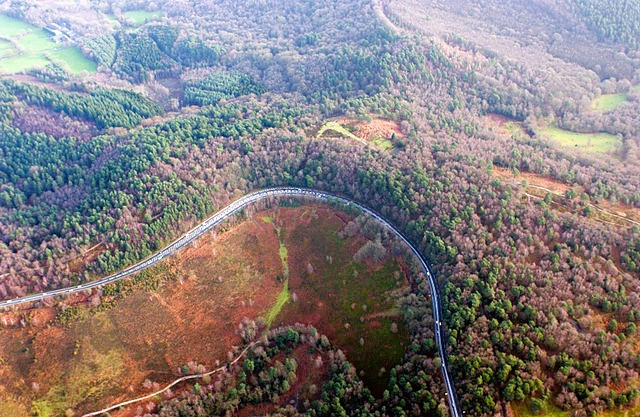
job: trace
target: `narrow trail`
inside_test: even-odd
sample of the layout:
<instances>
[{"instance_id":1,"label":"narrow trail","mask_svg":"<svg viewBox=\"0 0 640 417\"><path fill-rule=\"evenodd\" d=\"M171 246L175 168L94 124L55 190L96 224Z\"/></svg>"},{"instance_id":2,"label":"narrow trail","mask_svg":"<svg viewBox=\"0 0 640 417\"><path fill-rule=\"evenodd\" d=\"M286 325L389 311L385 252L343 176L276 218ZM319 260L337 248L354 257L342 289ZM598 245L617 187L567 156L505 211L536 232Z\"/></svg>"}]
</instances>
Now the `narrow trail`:
<instances>
[{"instance_id":1,"label":"narrow trail","mask_svg":"<svg viewBox=\"0 0 640 417\"><path fill-rule=\"evenodd\" d=\"M374 12L376 16L387 28L391 30L394 34L399 35L403 33L403 30L391 21L386 14L384 10L383 0L373 0L372 5Z\"/></svg>"},{"instance_id":2,"label":"narrow trail","mask_svg":"<svg viewBox=\"0 0 640 417\"><path fill-rule=\"evenodd\" d=\"M610 212L588 202L588 206L595 210L600 212L608 216L614 217L623 220L632 224L640 226L640 222L635 221L631 219ZM528 184L527 186L533 188L541 190L557 196L561 196L562 195L548 188L540 186ZM531 197L540 198L540 197L531 194L525 193L525 194ZM562 206L568 208L567 206L560 204ZM606 223L615 224L608 222Z\"/></svg>"},{"instance_id":3,"label":"narrow trail","mask_svg":"<svg viewBox=\"0 0 640 417\"><path fill-rule=\"evenodd\" d=\"M200 379L207 376L210 376L223 371L229 366L235 365L246 353L251 348L259 344L258 342L250 344L242 351L239 354L232 362L208 372L180 377L162 389L144 396L122 402L97 411L92 412L82 415L82 417L92 417L107 413L115 409L137 403L138 402L150 399L165 392L176 385L187 380Z\"/></svg>"}]
</instances>

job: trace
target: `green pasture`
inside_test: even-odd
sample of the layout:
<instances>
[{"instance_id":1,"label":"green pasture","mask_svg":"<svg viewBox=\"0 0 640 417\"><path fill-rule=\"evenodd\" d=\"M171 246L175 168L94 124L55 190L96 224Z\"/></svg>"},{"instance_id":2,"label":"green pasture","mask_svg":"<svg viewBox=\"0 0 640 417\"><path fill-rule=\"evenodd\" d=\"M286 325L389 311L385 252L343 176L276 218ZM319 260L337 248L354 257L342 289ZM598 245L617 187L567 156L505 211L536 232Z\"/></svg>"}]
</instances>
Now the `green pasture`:
<instances>
[{"instance_id":1,"label":"green pasture","mask_svg":"<svg viewBox=\"0 0 640 417\"><path fill-rule=\"evenodd\" d=\"M4 15L0 15L0 72L12 74L43 67L53 62L67 68L73 73L79 73L83 71L93 72L97 70L96 64L84 56L77 47L63 46L54 42L50 34L43 29L36 27L18 19Z\"/></svg>"},{"instance_id":2,"label":"green pasture","mask_svg":"<svg viewBox=\"0 0 640 417\"><path fill-rule=\"evenodd\" d=\"M159 19L162 15L162 11L154 11L154 12L143 10L132 10L123 13L123 15L126 19L132 23L137 26L142 25L151 21Z\"/></svg>"},{"instance_id":3,"label":"green pasture","mask_svg":"<svg viewBox=\"0 0 640 417\"><path fill-rule=\"evenodd\" d=\"M628 94L624 93L620 93L618 94L608 94L602 95L593 100L592 104L592 108L597 111L608 111L616 109L618 106L627 100Z\"/></svg>"},{"instance_id":4,"label":"green pasture","mask_svg":"<svg viewBox=\"0 0 640 417\"><path fill-rule=\"evenodd\" d=\"M569 147L577 149L584 152L595 153L609 153L617 149L621 142L617 136L606 133L582 133L574 132L554 127L546 127L538 131L539 135L549 138L564 147Z\"/></svg>"}]
</instances>

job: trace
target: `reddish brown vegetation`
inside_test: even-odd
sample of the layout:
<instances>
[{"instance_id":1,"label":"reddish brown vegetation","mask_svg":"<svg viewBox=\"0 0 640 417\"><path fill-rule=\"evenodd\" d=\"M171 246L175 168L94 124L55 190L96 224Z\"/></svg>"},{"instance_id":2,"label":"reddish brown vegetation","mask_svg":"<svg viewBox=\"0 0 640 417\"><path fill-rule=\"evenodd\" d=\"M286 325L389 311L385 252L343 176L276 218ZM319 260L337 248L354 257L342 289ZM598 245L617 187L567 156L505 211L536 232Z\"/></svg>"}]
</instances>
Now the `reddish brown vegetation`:
<instances>
[{"instance_id":1,"label":"reddish brown vegetation","mask_svg":"<svg viewBox=\"0 0 640 417\"><path fill-rule=\"evenodd\" d=\"M377 115L370 115L367 119L359 120L360 119L342 118L338 119L337 122L349 128L357 136L368 141L372 141L380 138L387 139L391 139L392 137L403 138L407 135L402 130L401 125L399 122L381 117Z\"/></svg>"},{"instance_id":2,"label":"reddish brown vegetation","mask_svg":"<svg viewBox=\"0 0 640 417\"><path fill-rule=\"evenodd\" d=\"M52 111L41 107L33 106L26 106L17 111L12 121L13 125L24 132L35 133L43 133L57 138L68 137L74 137L82 141L86 141L97 134L97 130L93 124L84 120L74 119L61 113Z\"/></svg>"}]
</instances>

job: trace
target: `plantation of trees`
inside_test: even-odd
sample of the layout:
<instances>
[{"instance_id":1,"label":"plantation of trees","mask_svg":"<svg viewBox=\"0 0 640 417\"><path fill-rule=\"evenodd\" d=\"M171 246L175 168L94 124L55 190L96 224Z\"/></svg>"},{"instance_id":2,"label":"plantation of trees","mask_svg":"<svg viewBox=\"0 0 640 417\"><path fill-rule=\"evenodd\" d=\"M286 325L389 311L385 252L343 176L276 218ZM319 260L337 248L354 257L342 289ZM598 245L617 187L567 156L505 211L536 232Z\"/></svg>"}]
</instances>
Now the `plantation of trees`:
<instances>
[{"instance_id":1,"label":"plantation of trees","mask_svg":"<svg viewBox=\"0 0 640 417\"><path fill-rule=\"evenodd\" d=\"M148 81L154 77L160 78L178 75L183 68L189 68L214 65L219 59L223 52L219 46L210 45L198 37L181 32L178 28L166 25L151 25L140 31L119 31L113 34L102 34L98 36L87 36L82 41L82 45L90 56L105 69L111 69L117 74L129 79L136 83Z\"/></svg>"},{"instance_id":2,"label":"plantation of trees","mask_svg":"<svg viewBox=\"0 0 640 417\"><path fill-rule=\"evenodd\" d=\"M186 104L203 106L214 105L224 98L232 98L249 94L260 94L264 92L263 88L255 83L250 77L242 74L222 72L224 73L214 73L200 80L186 85L184 93L184 100Z\"/></svg>"},{"instance_id":3,"label":"plantation of trees","mask_svg":"<svg viewBox=\"0 0 640 417\"><path fill-rule=\"evenodd\" d=\"M505 34L543 48L548 68L525 56L522 60L462 37L429 38L421 35L391 2L380 2L390 22L382 21L370 1L216 2L216 18L204 2L171 6L172 25L154 23L133 31L88 38L85 45L101 65L135 84L185 74L183 104L203 106L198 113L139 129L141 120L162 114L161 107L140 94L101 87L72 92L6 80L0 86L0 299L72 285L114 272L148 256L235 198L258 188L286 185L311 187L346 195L377 210L404 231L430 261L442 290L450 368L465 414L483 417L504 411L509 404L522 403L536 414L551 406L582 416L638 406L640 359L637 348L640 313L640 227L630 221L622 225L596 216L589 204L617 204L632 213L640 209L640 98L631 85L637 82L639 63L627 46L638 45L634 1L605 4L580 0L570 2L571 21L541 42L517 22ZM388 389L375 399L337 348L314 331L300 326L273 331L266 346L252 349L245 360L216 380L162 403L149 412L163 417L221 415L244 409L280 415L416 416L448 414L433 328L427 282L418 281L399 305L412 339L403 363L391 371ZM397 121L406 139L388 152L347 138L317 139L314 135L326 120L339 115L367 121L373 114ZM539 127L552 124L578 132L608 132L620 138L620 149L596 156L556 146L534 134ZM95 125L101 131L87 139L36 132L19 114L26 105ZM593 43L594 56L616 41L621 57L608 67L563 49L576 20L607 41ZM298 348L322 358L325 378L316 393L294 393L300 364L288 356ZM563 197L532 198L525 183L509 183L496 176L497 169L529 173L571 188ZM593 112L590 101L603 93L627 93L626 101L613 111ZM97 243L105 249L80 272L70 269L69 262ZM516 11L526 17L542 15L536 25L554 21L540 1ZM488 116L504 119L520 127L522 136L504 133L486 122ZM491 10L490 19L503 19L488 1L485 9L469 9L468 17ZM106 129L115 127L132 129L116 136ZM98 10L120 4L97 2Z\"/></svg>"},{"instance_id":4,"label":"plantation of trees","mask_svg":"<svg viewBox=\"0 0 640 417\"><path fill-rule=\"evenodd\" d=\"M590 0L575 0L575 3L584 17L589 26L600 36L608 40L622 42L637 48L640 43L640 3L634 0L622 2L609 1L601 2Z\"/></svg>"}]
</instances>

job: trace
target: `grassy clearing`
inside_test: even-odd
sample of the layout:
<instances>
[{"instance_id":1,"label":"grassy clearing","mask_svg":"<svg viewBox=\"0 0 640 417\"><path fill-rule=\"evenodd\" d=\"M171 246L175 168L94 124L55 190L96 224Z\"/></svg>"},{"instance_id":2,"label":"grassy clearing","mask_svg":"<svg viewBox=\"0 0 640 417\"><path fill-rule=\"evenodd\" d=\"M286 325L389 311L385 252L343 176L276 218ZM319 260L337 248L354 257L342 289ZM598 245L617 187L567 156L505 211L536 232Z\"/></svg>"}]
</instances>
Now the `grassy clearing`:
<instances>
[{"instance_id":1,"label":"grassy clearing","mask_svg":"<svg viewBox=\"0 0 640 417\"><path fill-rule=\"evenodd\" d=\"M623 103L628 100L628 93L618 93L616 94L604 94L599 97L595 98L592 102L592 109L596 111L609 111L614 110ZM640 84L637 84L632 87L636 92L640 92Z\"/></svg>"},{"instance_id":2,"label":"grassy clearing","mask_svg":"<svg viewBox=\"0 0 640 417\"><path fill-rule=\"evenodd\" d=\"M117 327L107 312L100 312L83 321L76 322L69 329L69 338L61 344L46 340L38 341L33 348L36 352L35 362L39 364L52 360L65 364L63 370L55 376L48 376L50 385L43 395L32 403L32 413L38 417L63 416L68 409L72 409L83 403L92 405L106 396L118 391L126 370L125 361L126 355L119 336ZM47 376L41 368L35 365L34 369L36 380L43 381Z\"/></svg>"},{"instance_id":3,"label":"grassy clearing","mask_svg":"<svg viewBox=\"0 0 640 417\"><path fill-rule=\"evenodd\" d=\"M620 105L627 100L629 94L623 93L617 94L605 94L600 96L593 100L592 105L592 109L598 111L608 111L616 109Z\"/></svg>"},{"instance_id":4,"label":"grassy clearing","mask_svg":"<svg viewBox=\"0 0 640 417\"><path fill-rule=\"evenodd\" d=\"M565 411L559 408L548 400L544 403L543 410L537 414L532 413L528 406L528 401L523 402L513 403L511 405L514 412L515 417L568 417L572 415L572 411ZM639 406L628 409L616 409L597 413L597 417L634 417L638 415L638 411L640 411L640 406Z\"/></svg>"},{"instance_id":5,"label":"grassy clearing","mask_svg":"<svg viewBox=\"0 0 640 417\"><path fill-rule=\"evenodd\" d=\"M322 137L323 134L328 131L332 131L344 136L361 142L365 142L364 140L357 136L352 133L340 124L334 121L329 121L324 124L320 129L317 134L318 138Z\"/></svg>"},{"instance_id":6,"label":"grassy clearing","mask_svg":"<svg viewBox=\"0 0 640 417\"><path fill-rule=\"evenodd\" d=\"M53 62L59 63L64 67L68 67L72 73L78 73L82 71L96 72L97 68L95 63L86 58L76 47L62 47L53 41L49 34L43 30L20 20L0 14L0 37L2 41L0 45L0 72L9 73L15 73L43 67Z\"/></svg>"},{"instance_id":7,"label":"grassy clearing","mask_svg":"<svg viewBox=\"0 0 640 417\"><path fill-rule=\"evenodd\" d=\"M279 254L283 268L283 278L284 284L282 289L278 296L274 305L270 308L265 317L265 321L269 327L272 324L290 298L289 283L288 284L289 278L288 251L282 237L281 229L274 226L279 239ZM272 218L266 216L261 219L266 223L273 224Z\"/></svg>"},{"instance_id":8,"label":"grassy clearing","mask_svg":"<svg viewBox=\"0 0 640 417\"><path fill-rule=\"evenodd\" d=\"M560 145L565 147L578 148L580 151L592 153L609 153L616 150L620 146L621 142L618 137L607 133L581 133L573 132L554 127L547 127L542 129L537 132L541 135L549 138L556 142Z\"/></svg>"},{"instance_id":9,"label":"grassy clearing","mask_svg":"<svg viewBox=\"0 0 640 417\"><path fill-rule=\"evenodd\" d=\"M275 303L269 310L265 316L265 320L268 326L272 326L271 325L282 310L282 309L290 299L290 292L288 287L288 283L285 281L282 291L279 293Z\"/></svg>"},{"instance_id":10,"label":"grassy clearing","mask_svg":"<svg viewBox=\"0 0 640 417\"><path fill-rule=\"evenodd\" d=\"M375 146L376 146L382 149L387 150L393 148L393 144L392 143L389 139L381 138L376 138L373 142Z\"/></svg>"},{"instance_id":11,"label":"grassy clearing","mask_svg":"<svg viewBox=\"0 0 640 417\"><path fill-rule=\"evenodd\" d=\"M29 33L19 38L17 41L24 50L30 53L34 53L43 52L56 48L56 44L49 36L44 30L40 29L34 27Z\"/></svg>"},{"instance_id":12,"label":"grassy clearing","mask_svg":"<svg viewBox=\"0 0 640 417\"><path fill-rule=\"evenodd\" d=\"M154 11L154 12L143 10L132 10L123 13L124 17L133 24L137 26L142 25L151 21L156 20L162 17L163 15L161 11Z\"/></svg>"},{"instance_id":13,"label":"grassy clearing","mask_svg":"<svg viewBox=\"0 0 640 417\"><path fill-rule=\"evenodd\" d=\"M398 267L395 261L390 260L380 269L374 272L368 271L365 266L351 262L343 273L336 271L337 277L332 280L326 275L322 281L331 281L326 287L328 293L339 294L333 309L331 320L337 327L336 341L342 346L346 346L351 353L349 357L359 371L364 371L364 379L373 391L379 393L386 387L388 374L379 375L380 369L384 367L388 371L393 364L400 363L405 353L407 333L402 329L396 333L391 332L392 324L401 325L402 320L392 295L401 284L393 276ZM370 314L378 315L375 319L361 319ZM323 285L319 281L316 285Z\"/></svg>"},{"instance_id":14,"label":"grassy clearing","mask_svg":"<svg viewBox=\"0 0 640 417\"><path fill-rule=\"evenodd\" d=\"M103 354L93 351L93 357L70 369L64 384L55 385L49 390L44 398L33 402L32 409L34 415L40 417L63 416L67 410L73 408L75 404L79 404L83 402L100 400L112 388L117 387L124 371L123 356L119 351L113 351Z\"/></svg>"},{"instance_id":15,"label":"grassy clearing","mask_svg":"<svg viewBox=\"0 0 640 417\"><path fill-rule=\"evenodd\" d=\"M51 62L48 59L42 55L21 55L19 56L15 56L5 60L0 60L0 72L12 74L25 71L36 68L40 68L45 66Z\"/></svg>"},{"instance_id":16,"label":"grassy clearing","mask_svg":"<svg viewBox=\"0 0 640 417\"><path fill-rule=\"evenodd\" d=\"M533 414L529 408L527 402L510 403L516 417L568 417L570 413L559 408L552 404L547 400L544 405L541 413L537 414Z\"/></svg>"},{"instance_id":17,"label":"grassy clearing","mask_svg":"<svg viewBox=\"0 0 640 417\"><path fill-rule=\"evenodd\" d=\"M0 15L0 36L10 38L12 38L23 33L30 31L33 27L27 23L17 19L4 15Z\"/></svg>"},{"instance_id":18,"label":"grassy clearing","mask_svg":"<svg viewBox=\"0 0 640 417\"><path fill-rule=\"evenodd\" d=\"M394 148L394 142L405 137L401 130L398 122L374 116L363 119L350 119L346 118L328 121L321 127L317 133L317 138L322 137L327 131L365 144L371 144L383 150L388 150Z\"/></svg>"},{"instance_id":19,"label":"grassy clearing","mask_svg":"<svg viewBox=\"0 0 640 417\"><path fill-rule=\"evenodd\" d=\"M339 123L335 121L329 121L324 124L320 129L317 134L317 138L321 137L328 131L334 132L345 137L355 140L364 144L371 143L377 147L386 150L393 148L393 143L389 139L381 137L377 137L373 139L369 142L366 140L356 135Z\"/></svg>"},{"instance_id":20,"label":"grassy clearing","mask_svg":"<svg viewBox=\"0 0 640 417\"><path fill-rule=\"evenodd\" d=\"M11 56L15 54L17 52L16 51L11 42L8 41L3 39L0 39L0 59L6 58Z\"/></svg>"},{"instance_id":21,"label":"grassy clearing","mask_svg":"<svg viewBox=\"0 0 640 417\"><path fill-rule=\"evenodd\" d=\"M68 47L51 52L49 56L51 60L61 64L62 66L66 66L72 73L79 73L83 71L92 72L97 72L97 64L94 62L87 59L77 48Z\"/></svg>"}]
</instances>

